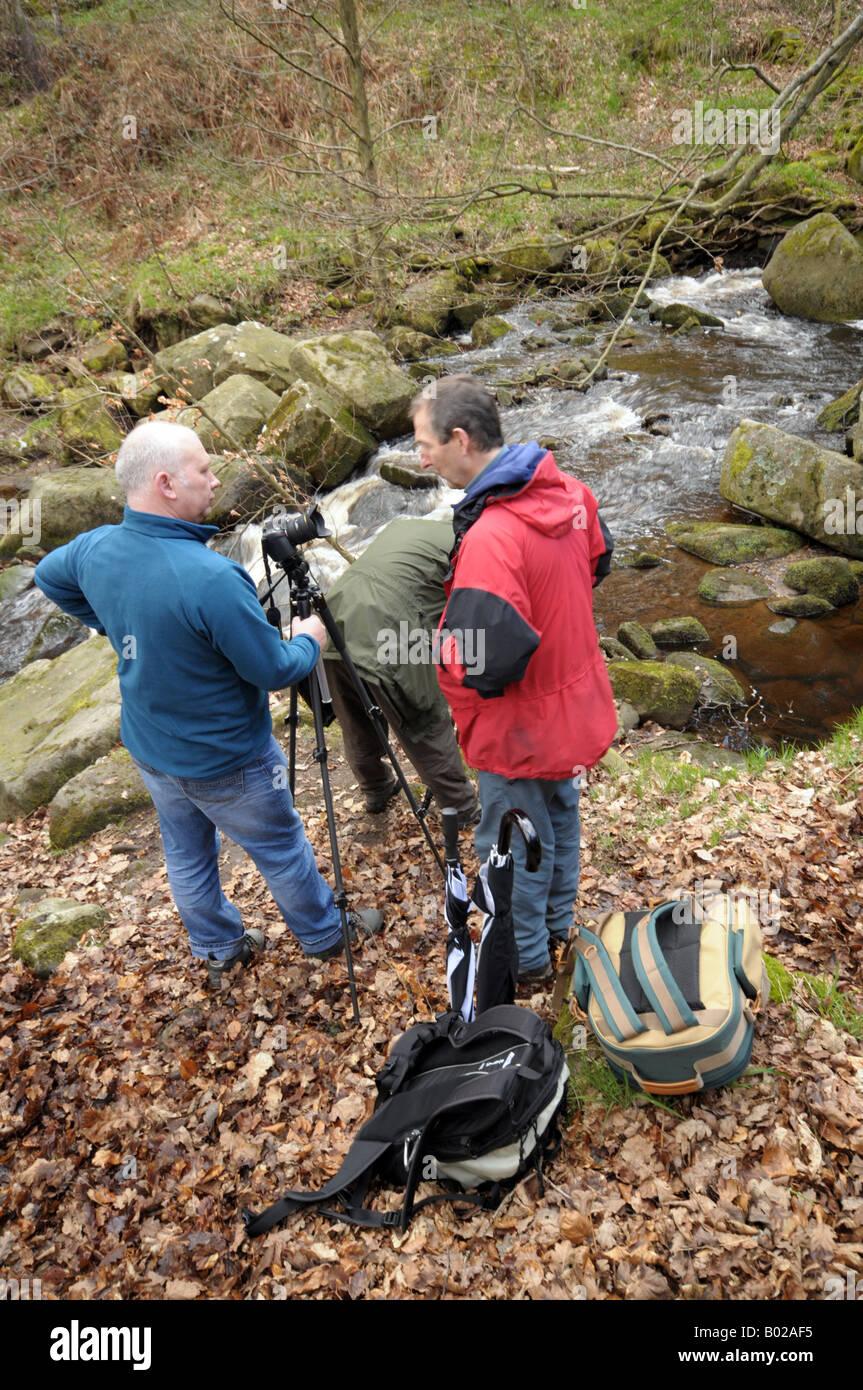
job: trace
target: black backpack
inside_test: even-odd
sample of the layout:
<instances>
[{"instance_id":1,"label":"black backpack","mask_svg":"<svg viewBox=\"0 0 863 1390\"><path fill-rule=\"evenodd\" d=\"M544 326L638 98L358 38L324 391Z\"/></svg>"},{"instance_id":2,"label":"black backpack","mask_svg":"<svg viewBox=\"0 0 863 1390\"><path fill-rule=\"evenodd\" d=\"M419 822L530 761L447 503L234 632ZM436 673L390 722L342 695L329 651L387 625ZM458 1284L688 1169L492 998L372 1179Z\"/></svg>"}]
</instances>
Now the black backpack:
<instances>
[{"instance_id":1,"label":"black backpack","mask_svg":"<svg viewBox=\"0 0 863 1390\"><path fill-rule=\"evenodd\" d=\"M320 1214L363 1226L407 1228L414 1213L430 1202L445 1200L470 1201L488 1209L499 1204L501 1183L515 1181L532 1166L541 1177L542 1158L556 1154L560 1141L557 1118L566 1098L568 1070L562 1047L535 1012L512 1005L490 1008L469 1024L456 1012L446 1013L433 1022L418 1024L397 1039L377 1080L378 1092L374 1112L361 1128L339 1170L320 1191L290 1191L259 1215L247 1209L242 1213L248 1236L261 1235L288 1215L304 1207L336 1202L337 1208L323 1207ZM373 1177L406 1189L401 1211L379 1212L362 1206ZM413 1201L419 1182L442 1179L461 1189L482 1187L480 1192L451 1191Z\"/></svg>"}]
</instances>

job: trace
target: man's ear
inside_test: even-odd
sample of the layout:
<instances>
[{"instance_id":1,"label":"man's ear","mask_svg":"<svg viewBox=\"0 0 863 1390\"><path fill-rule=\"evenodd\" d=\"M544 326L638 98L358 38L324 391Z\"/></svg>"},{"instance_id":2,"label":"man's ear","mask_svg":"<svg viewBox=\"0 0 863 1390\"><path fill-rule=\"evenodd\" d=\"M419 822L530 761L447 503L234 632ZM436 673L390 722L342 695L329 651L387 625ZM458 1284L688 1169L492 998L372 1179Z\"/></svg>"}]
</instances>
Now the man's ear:
<instances>
[{"instance_id":1,"label":"man's ear","mask_svg":"<svg viewBox=\"0 0 863 1390\"><path fill-rule=\"evenodd\" d=\"M452 432L452 438L457 440L460 446L462 453L467 454L470 450L471 442L470 437L464 429L460 427L455 427Z\"/></svg>"},{"instance_id":2,"label":"man's ear","mask_svg":"<svg viewBox=\"0 0 863 1390\"><path fill-rule=\"evenodd\" d=\"M176 500L176 491L173 477L165 470L161 470L154 475L154 482L159 493L171 500Z\"/></svg>"}]
</instances>

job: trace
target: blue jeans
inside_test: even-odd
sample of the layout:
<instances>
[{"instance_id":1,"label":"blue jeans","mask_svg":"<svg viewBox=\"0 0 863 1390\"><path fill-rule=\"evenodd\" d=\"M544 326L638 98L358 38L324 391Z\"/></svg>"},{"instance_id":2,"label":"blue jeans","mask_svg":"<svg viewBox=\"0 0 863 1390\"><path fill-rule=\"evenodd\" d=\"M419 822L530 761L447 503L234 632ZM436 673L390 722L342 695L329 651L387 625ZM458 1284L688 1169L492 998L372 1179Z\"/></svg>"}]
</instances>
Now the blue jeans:
<instances>
[{"instance_id":1,"label":"blue jeans","mask_svg":"<svg viewBox=\"0 0 863 1390\"><path fill-rule=\"evenodd\" d=\"M482 770L478 775L482 816L474 834L477 854L484 861L496 841L502 812L517 807L531 819L542 844L542 862L537 872L529 875L525 867L524 842L516 828L512 833L511 848L515 865L513 897L513 915L520 971L539 969L549 963L549 937L567 940L573 917L573 908L578 889L580 832L579 789L573 780L508 779Z\"/></svg>"},{"instance_id":2,"label":"blue jeans","mask_svg":"<svg viewBox=\"0 0 863 1390\"><path fill-rule=\"evenodd\" d=\"M157 809L172 896L189 936L193 957L225 959L238 952L244 936L241 914L222 892L218 866L220 830L245 849L258 868L284 918L306 952L324 951L341 939L341 925L331 890L320 874L288 786L286 757L273 736L258 757L237 771L214 779L181 778L157 771L133 758Z\"/></svg>"}]
</instances>

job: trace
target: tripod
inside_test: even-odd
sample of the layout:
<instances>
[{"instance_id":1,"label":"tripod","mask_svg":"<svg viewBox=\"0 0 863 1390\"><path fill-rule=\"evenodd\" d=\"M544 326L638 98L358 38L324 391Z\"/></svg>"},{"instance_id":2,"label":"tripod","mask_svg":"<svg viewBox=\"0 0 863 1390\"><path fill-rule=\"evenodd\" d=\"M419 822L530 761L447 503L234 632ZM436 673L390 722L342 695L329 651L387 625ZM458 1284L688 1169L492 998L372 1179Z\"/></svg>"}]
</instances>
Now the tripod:
<instances>
[{"instance_id":1,"label":"tripod","mask_svg":"<svg viewBox=\"0 0 863 1390\"><path fill-rule=\"evenodd\" d=\"M270 559L280 567L289 583L290 598L289 613L308 618L314 609L322 621L360 699L365 713L374 729L444 878L447 872L425 820L429 797L422 805L417 802L388 738L386 721L356 669L341 633L306 561L283 530L264 532L261 543L268 589L260 601L266 605L267 620L282 633L282 617L273 595L280 580L271 581ZM342 873L328 765L328 752L324 735L323 690L327 687L323 672L316 668L307 680L307 699L312 709L315 731L314 760L320 768L335 882L335 902L341 918L354 1025L360 1022ZM289 723L289 787L294 795L298 717L298 689L296 685L290 688Z\"/></svg>"}]
</instances>

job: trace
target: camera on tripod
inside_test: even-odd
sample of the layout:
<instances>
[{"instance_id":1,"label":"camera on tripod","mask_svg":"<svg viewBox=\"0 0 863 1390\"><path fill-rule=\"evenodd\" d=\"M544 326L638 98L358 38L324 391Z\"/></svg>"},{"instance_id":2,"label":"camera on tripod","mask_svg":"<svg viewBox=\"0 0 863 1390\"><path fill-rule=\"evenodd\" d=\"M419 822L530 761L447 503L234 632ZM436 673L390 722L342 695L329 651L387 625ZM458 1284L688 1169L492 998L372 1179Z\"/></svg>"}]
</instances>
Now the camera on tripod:
<instances>
[{"instance_id":1,"label":"camera on tripod","mask_svg":"<svg viewBox=\"0 0 863 1390\"><path fill-rule=\"evenodd\" d=\"M331 534L318 507L314 505L304 511L289 515L270 516L263 529L261 543L265 555L284 567L293 566L303 562L296 548L312 540L326 538Z\"/></svg>"}]
</instances>

